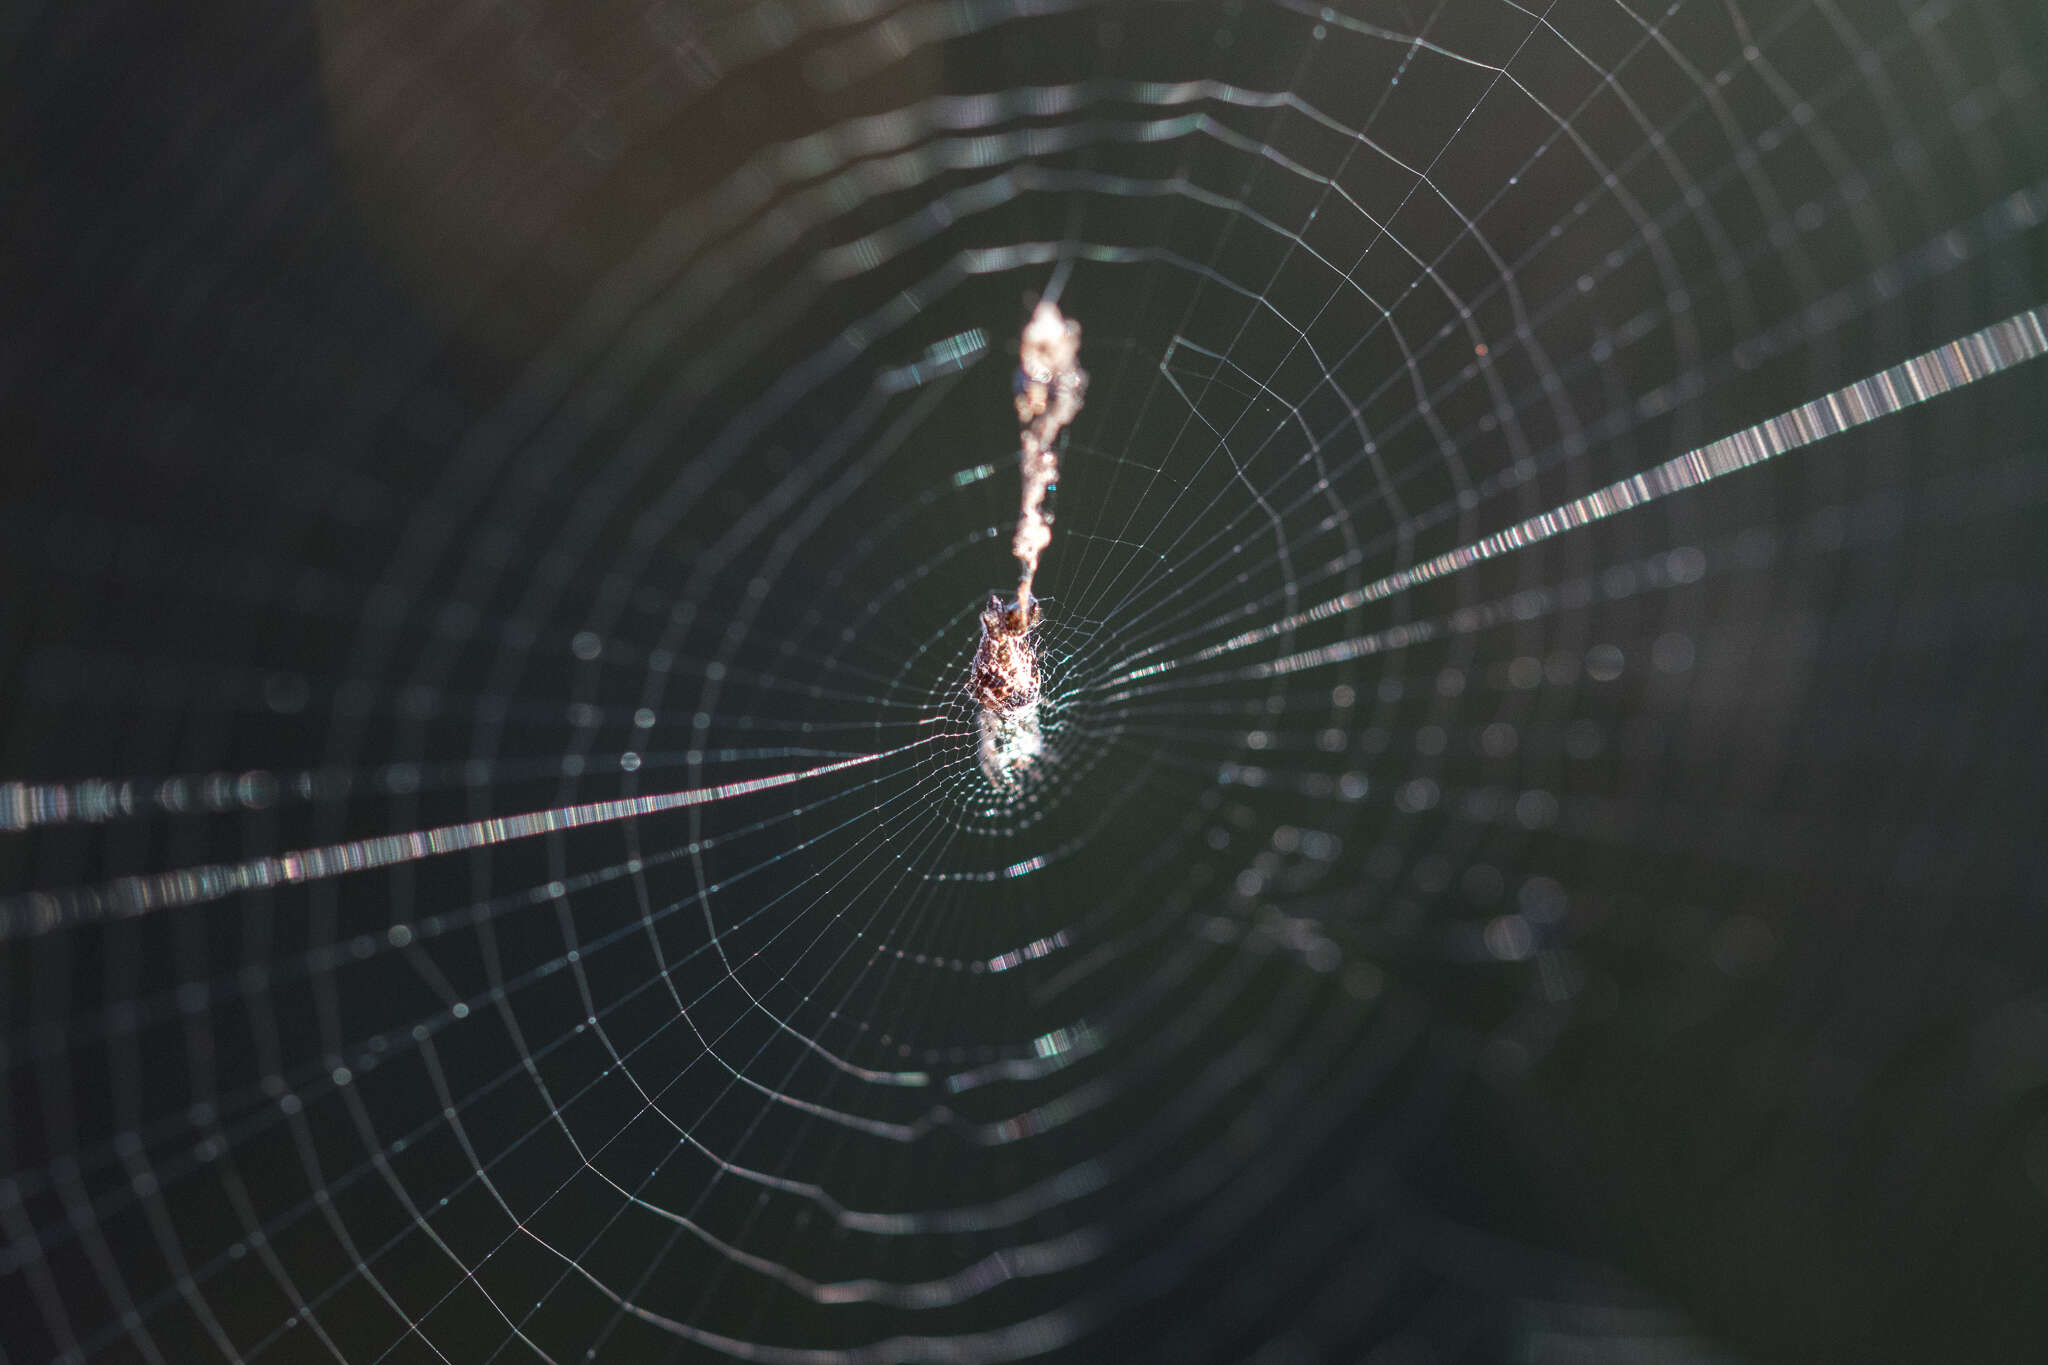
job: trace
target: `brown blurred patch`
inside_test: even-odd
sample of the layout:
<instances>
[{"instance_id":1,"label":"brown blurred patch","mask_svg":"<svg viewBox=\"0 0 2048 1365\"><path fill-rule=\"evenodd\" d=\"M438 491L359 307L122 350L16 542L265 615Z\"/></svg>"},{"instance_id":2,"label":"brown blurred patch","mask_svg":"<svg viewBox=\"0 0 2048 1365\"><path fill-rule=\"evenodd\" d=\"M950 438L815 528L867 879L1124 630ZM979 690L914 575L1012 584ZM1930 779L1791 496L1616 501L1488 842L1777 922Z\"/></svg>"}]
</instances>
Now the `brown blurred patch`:
<instances>
[{"instance_id":1,"label":"brown blurred patch","mask_svg":"<svg viewBox=\"0 0 2048 1365\"><path fill-rule=\"evenodd\" d=\"M337 153L354 200L369 229L441 323L468 341L502 355L522 355L544 340L604 272L628 258L657 222L702 194L764 147L818 131L848 117L898 108L938 90L940 49L926 44L897 60L884 40L886 23L795 32L795 21L770 7L709 23L682 0L552 6L517 3L389 7L364 0L320 0L320 77L330 110Z\"/></svg>"}]
</instances>

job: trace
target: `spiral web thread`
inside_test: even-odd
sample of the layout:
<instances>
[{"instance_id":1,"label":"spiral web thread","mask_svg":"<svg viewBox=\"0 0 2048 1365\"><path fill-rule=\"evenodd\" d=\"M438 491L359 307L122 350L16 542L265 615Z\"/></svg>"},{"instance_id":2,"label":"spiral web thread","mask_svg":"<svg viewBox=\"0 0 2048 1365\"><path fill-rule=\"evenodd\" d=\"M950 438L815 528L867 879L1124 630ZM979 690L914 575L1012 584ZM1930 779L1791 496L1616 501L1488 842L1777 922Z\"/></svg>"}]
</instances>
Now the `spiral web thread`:
<instances>
[{"instance_id":1,"label":"spiral web thread","mask_svg":"<svg viewBox=\"0 0 2048 1365\"><path fill-rule=\"evenodd\" d=\"M1853 863L1828 781L1881 730L1923 810L1898 843L1930 867L1997 859L2012 825L1939 808L1979 752L1927 748L1972 713L1991 734L2028 704L1988 681L1913 691L1911 630L1861 630L1865 617L1953 616L1964 657L2031 660L2026 560L1968 560L2035 524L2048 484L2012 413L2038 412L2048 318L2039 289L2048 135L2024 5L1574 6L1188 8L1189 48L1159 45L1122 8L784 5L634 29L635 80L599 94L611 118L654 117L783 52L835 90L980 43L1060 54L994 85L964 56L939 88L759 149L638 238L492 401L455 424L423 469L376 465L360 424L330 449L400 511L373 533L368 578L294 558L289 536L223 550L190 525L144 570L114 552L135 526L88 506L11 512L35 575L99 590L145 575L172 611L235 625L166 651L122 625L24 657L20 775L0 785L14 883L0 903L12 973L0 1279L7 1359L1001 1361L1063 1351L1308 1359L1407 1337L1449 1360L1609 1349L1681 1361L1721 1358L1679 1311L1610 1267L1475 1226L1407 1179L1469 1086L1513 1087L1659 984L1598 927L1651 866L1672 877L1643 915L1698 918L1699 971L1764 990L1796 971L1788 869ZM1062 459L1090 492L1064 509L1033 644L1033 782L994 781L972 680L989 579L1010 563L1013 434L994 424L1017 297L1048 284L1087 326L1093 388ZM341 384L335 410L387 416L439 384L430 350ZM1855 566L1925 544L1956 546L1961 576L1902 587ZM219 305L223 374L248 365L262 316ZM227 208L193 189L166 217L198 232ZM306 619L343 648L294 644Z\"/></svg>"}]
</instances>

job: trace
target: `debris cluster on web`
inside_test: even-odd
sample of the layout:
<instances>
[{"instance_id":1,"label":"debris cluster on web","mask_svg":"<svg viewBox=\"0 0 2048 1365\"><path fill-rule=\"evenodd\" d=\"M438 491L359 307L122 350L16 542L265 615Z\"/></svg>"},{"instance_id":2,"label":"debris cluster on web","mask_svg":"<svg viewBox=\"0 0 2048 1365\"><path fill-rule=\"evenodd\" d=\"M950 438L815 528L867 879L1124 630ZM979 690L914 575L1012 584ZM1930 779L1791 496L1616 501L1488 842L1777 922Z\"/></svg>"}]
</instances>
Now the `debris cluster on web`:
<instances>
[{"instance_id":1,"label":"debris cluster on web","mask_svg":"<svg viewBox=\"0 0 2048 1365\"><path fill-rule=\"evenodd\" d=\"M1010 789L1035 764L1044 746L1039 714L1039 671L1033 634L1042 614L1032 590L1042 551L1050 544L1052 520L1044 501L1058 481L1057 437L1081 409L1089 377L1079 365L1080 327L1048 300L1040 300L1022 334L1014 400L1020 427L1021 507L1012 549L1021 569L1015 600L1006 603L995 593L980 617L981 633L968 688L978 707L981 731L980 762L985 775L997 786Z\"/></svg>"}]
</instances>

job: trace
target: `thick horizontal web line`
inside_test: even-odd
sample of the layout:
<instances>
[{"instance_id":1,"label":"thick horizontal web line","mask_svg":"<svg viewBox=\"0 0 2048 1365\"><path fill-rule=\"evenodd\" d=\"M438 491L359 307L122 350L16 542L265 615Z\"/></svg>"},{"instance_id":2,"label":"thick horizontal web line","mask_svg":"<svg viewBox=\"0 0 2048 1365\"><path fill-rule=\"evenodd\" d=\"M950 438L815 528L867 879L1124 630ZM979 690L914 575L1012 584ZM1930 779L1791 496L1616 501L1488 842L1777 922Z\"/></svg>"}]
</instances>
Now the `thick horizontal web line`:
<instances>
[{"instance_id":1,"label":"thick horizontal web line","mask_svg":"<svg viewBox=\"0 0 2048 1365\"><path fill-rule=\"evenodd\" d=\"M2016 315L1802 405L1534 516L1496 533L1306 609L1179 658L1160 661L1118 676L1110 684L1122 685L1238 651L1516 550L1801 448L2048 354L2048 305ZM1264 676L1342 661L1376 649L1371 638L1343 641L1258 666Z\"/></svg>"},{"instance_id":2,"label":"thick horizontal web line","mask_svg":"<svg viewBox=\"0 0 2048 1365\"><path fill-rule=\"evenodd\" d=\"M0 900L0 941L85 923L218 900L239 892L337 877L437 855L480 848L539 835L708 804L835 773L897 755L946 736L932 735L896 748L803 769L694 789L592 802L334 844L240 861L122 878L103 885L23 894Z\"/></svg>"},{"instance_id":3,"label":"thick horizontal web line","mask_svg":"<svg viewBox=\"0 0 2048 1365\"><path fill-rule=\"evenodd\" d=\"M119 820L157 816L216 815L269 809L289 801L335 801L384 795L409 795L422 789L473 788L487 786L493 775L555 777L564 772L559 760L485 763L475 760L453 760L433 764L391 763L377 768L225 771L143 778L92 778L44 783L0 782L0 835L64 824L105 824ZM724 764L768 759L861 757L845 751L791 746L694 750L694 762ZM608 764L623 758L640 759L639 771L681 764L684 754L604 754Z\"/></svg>"}]
</instances>

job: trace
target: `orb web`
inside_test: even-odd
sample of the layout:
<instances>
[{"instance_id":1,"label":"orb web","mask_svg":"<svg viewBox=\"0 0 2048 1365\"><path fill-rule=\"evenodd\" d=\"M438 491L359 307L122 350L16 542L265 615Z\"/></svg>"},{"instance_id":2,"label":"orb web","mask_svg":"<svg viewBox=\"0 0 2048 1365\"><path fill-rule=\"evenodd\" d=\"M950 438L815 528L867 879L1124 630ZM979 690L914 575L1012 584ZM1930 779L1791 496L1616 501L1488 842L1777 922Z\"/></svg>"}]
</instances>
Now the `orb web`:
<instances>
[{"instance_id":1,"label":"orb web","mask_svg":"<svg viewBox=\"0 0 2048 1365\"><path fill-rule=\"evenodd\" d=\"M687 1360L2019 1358L2043 1310L1981 1289L2035 1266L2048 1197L2038 886L2047 139L2038 20L2023 3L943 6L507 7L396 19L339 3L270 31L160 35L110 7L46 18L23 49L24 315L7 380L27 419L7 487L0 929L8 964L0 1348L24 1360ZM1086 323L1086 402L1019 458L1016 350L1042 299Z\"/></svg>"}]
</instances>

